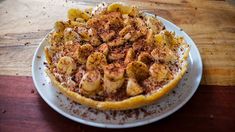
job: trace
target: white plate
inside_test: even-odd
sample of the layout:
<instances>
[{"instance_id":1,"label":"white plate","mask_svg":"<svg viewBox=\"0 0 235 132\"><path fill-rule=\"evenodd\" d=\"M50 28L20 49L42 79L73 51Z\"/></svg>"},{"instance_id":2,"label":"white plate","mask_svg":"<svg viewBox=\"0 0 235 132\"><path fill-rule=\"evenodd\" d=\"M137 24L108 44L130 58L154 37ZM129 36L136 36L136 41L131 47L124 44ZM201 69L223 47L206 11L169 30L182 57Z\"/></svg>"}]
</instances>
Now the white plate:
<instances>
[{"instance_id":1,"label":"white plate","mask_svg":"<svg viewBox=\"0 0 235 132\"><path fill-rule=\"evenodd\" d=\"M32 64L32 74L34 83L38 92L45 102L56 111L66 117L72 120L80 123L97 127L112 128L126 128L144 125L154 122L166 117L181 108L192 97L199 85L201 79L202 73L202 63L201 59L200 54L195 44L189 36L185 32L180 30L180 28L168 21L160 17L157 18L162 21L165 26L167 30L174 31L177 36L183 36L185 40L190 46L189 65L187 72L177 87L168 94L154 104L133 110L121 111L102 111L89 108L73 102L69 100L60 93L51 85L50 80L47 76L44 71L45 67L43 63L45 62L45 56L43 52L44 45L48 45L47 37L41 42L35 53Z\"/></svg>"}]
</instances>

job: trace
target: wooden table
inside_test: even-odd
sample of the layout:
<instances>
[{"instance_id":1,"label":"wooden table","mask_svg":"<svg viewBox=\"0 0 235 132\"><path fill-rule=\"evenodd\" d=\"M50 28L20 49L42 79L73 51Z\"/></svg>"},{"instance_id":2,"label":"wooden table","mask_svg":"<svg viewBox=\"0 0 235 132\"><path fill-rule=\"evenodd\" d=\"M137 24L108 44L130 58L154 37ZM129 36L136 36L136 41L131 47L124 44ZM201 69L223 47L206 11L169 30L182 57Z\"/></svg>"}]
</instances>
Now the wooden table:
<instances>
[{"instance_id":1,"label":"wooden table","mask_svg":"<svg viewBox=\"0 0 235 132\"><path fill-rule=\"evenodd\" d=\"M230 131L235 130L235 68L235 3L231 0L155 0L149 1L139 0L130 2L149 12L154 13L167 19L179 26L190 35L197 45L202 56L204 66L202 82L198 90L191 100L180 110L174 114L158 122L146 126L130 129L133 130L139 130L146 131L152 129L163 131L171 130L192 131ZM77 0L70 1L60 0L20 0L16 1L12 0L1 0L0 3L0 94L0 131L62 131L95 131L99 130L106 131L112 131L109 129L101 129L88 126L77 123L65 118L54 111L43 101L36 91L31 76L31 67L32 57L38 44L42 39L53 27L53 23L57 20L66 18L66 9L73 7L84 8L95 4L95 2L90 0L81 2Z\"/></svg>"}]
</instances>

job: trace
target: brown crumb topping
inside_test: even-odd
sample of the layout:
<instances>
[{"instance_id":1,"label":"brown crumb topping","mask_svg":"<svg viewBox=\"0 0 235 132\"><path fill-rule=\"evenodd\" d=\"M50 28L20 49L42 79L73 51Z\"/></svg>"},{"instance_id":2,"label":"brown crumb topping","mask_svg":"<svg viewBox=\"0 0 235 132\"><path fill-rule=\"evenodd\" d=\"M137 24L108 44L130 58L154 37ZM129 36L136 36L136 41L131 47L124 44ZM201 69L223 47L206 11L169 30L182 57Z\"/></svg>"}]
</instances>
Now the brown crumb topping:
<instances>
[{"instance_id":1,"label":"brown crumb topping","mask_svg":"<svg viewBox=\"0 0 235 132\"><path fill-rule=\"evenodd\" d=\"M58 21L55 25L55 31L50 34L48 51L46 55L47 59L47 63L44 63L52 72L60 83L68 88L72 91L76 92L90 98L101 101L106 100L121 100L140 94L148 94L157 90L174 78L174 75L179 72L180 66L178 51L180 48L181 43L183 43L182 38L175 37L174 33L165 30L164 26L160 21L153 17L145 15L139 12L134 12L137 14L125 13L125 14L120 10L108 11L107 8L101 8L93 14L88 11L79 14L79 10L69 10L68 21ZM128 94L127 92L127 88L139 92ZM97 75L91 75L92 71L96 71Z\"/></svg>"}]
</instances>

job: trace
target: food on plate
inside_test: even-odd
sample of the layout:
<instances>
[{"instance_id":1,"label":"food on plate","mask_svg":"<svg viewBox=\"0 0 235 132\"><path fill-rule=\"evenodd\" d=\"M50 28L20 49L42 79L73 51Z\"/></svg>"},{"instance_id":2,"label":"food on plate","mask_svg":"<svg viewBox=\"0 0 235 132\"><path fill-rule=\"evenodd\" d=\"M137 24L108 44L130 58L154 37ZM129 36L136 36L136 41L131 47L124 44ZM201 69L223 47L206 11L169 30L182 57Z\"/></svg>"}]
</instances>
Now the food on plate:
<instances>
[{"instance_id":1,"label":"food on plate","mask_svg":"<svg viewBox=\"0 0 235 132\"><path fill-rule=\"evenodd\" d=\"M144 13L134 6L130 6L120 3L114 3L110 4L102 3L91 9L87 9L83 10L74 8L68 10L68 21L56 21L54 29L49 36L49 45L45 47L45 52L47 63L47 67L46 72L50 78L53 85L57 88L66 96L72 100L79 103L93 108L105 110L123 110L137 108L154 102L162 97L176 86L186 72L188 63L187 60L189 53L189 46L182 37L176 36L175 33L167 30L162 22L156 17L150 14Z\"/></svg>"}]
</instances>

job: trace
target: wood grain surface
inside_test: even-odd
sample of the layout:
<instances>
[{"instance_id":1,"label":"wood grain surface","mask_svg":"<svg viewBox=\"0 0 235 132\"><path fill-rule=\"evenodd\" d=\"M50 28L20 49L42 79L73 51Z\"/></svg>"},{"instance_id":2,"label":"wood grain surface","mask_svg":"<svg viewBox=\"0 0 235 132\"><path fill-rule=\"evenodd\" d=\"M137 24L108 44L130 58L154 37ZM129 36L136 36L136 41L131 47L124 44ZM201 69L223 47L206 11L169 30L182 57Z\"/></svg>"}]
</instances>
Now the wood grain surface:
<instances>
[{"instance_id":1,"label":"wood grain surface","mask_svg":"<svg viewBox=\"0 0 235 132\"><path fill-rule=\"evenodd\" d=\"M196 43L202 56L204 67L202 84L217 85L235 85L235 56L233 55L235 51L235 6L234 2L227 0L150 0L140 0L136 1L129 1L130 4L135 4L145 11L153 13L163 17L179 26L189 34ZM73 0L24 0L0 0L0 75L31 75L31 61L36 48L45 35L53 28L53 25L56 20L62 20L66 18L66 12L68 8L74 7L83 8L94 5L97 3L92 0L85 1Z\"/></svg>"},{"instance_id":2,"label":"wood grain surface","mask_svg":"<svg viewBox=\"0 0 235 132\"><path fill-rule=\"evenodd\" d=\"M36 91L31 77L20 77L4 76L0 76L0 111L0 132L11 132L15 131L19 132L22 131L26 132L39 131L44 132L77 131L123 131L155 131L173 131L188 132L209 131L218 132L216 131L225 132L232 132L235 128L235 115L234 111L235 107L234 103L235 101L234 95L235 95L234 87L209 86L201 85L198 90L191 100L181 109L172 115L158 122L148 125L131 129L123 129L119 130L107 129L102 129L88 126L77 123L70 120L64 117L56 112L45 103Z\"/></svg>"}]
</instances>

